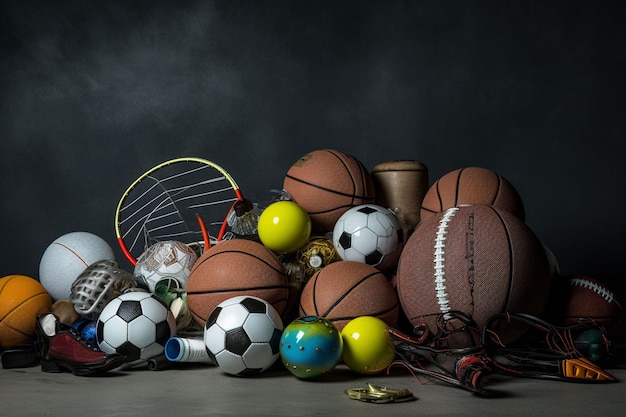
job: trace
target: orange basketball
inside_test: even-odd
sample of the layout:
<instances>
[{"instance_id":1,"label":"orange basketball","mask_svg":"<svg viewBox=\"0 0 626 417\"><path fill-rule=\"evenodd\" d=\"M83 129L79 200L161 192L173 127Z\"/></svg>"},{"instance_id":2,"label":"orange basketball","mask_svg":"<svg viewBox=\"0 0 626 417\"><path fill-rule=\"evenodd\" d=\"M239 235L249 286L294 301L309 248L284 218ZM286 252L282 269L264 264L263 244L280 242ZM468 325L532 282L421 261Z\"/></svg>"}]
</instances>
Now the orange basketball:
<instances>
[{"instance_id":1,"label":"orange basketball","mask_svg":"<svg viewBox=\"0 0 626 417\"><path fill-rule=\"evenodd\" d=\"M245 239L234 239L221 242L208 250L194 263L187 282L187 302L190 312L197 323L204 326L206 320L215 307L220 303L234 296L247 295L255 296L263 299L269 303L282 315L289 305L291 291L288 277L283 265L274 253L258 242Z\"/></svg>"},{"instance_id":2,"label":"orange basketball","mask_svg":"<svg viewBox=\"0 0 626 417\"><path fill-rule=\"evenodd\" d=\"M52 299L47 291L40 282L30 277L22 275L11 275L0 278L0 349L14 347L33 343L35 336L36 315L50 312L52 304Z\"/></svg>"},{"instance_id":3,"label":"orange basketball","mask_svg":"<svg viewBox=\"0 0 626 417\"><path fill-rule=\"evenodd\" d=\"M335 325L340 332L351 319L362 316L373 316L382 320L388 325L392 327L396 325L399 314L399 303L396 291L386 276L373 266L355 261L337 261L326 266L316 272L306 284L300 296L299 314L303 316L307 315L324 317Z\"/></svg>"},{"instance_id":4,"label":"orange basketball","mask_svg":"<svg viewBox=\"0 0 626 417\"><path fill-rule=\"evenodd\" d=\"M480 167L465 167L445 174L430 186L423 199L419 218L422 220L453 207L468 204L480 204L493 206L498 209L512 213L524 222L525 214L523 202L517 191L509 181L494 171Z\"/></svg>"},{"instance_id":5,"label":"orange basketball","mask_svg":"<svg viewBox=\"0 0 626 417\"><path fill-rule=\"evenodd\" d=\"M291 166L284 179L283 187L290 195L292 199L308 212L314 229L325 232L332 230L339 217L346 211L352 207L367 203L374 203L375 193L375 188L370 174L361 162L351 155L336 150L325 149L313 151L303 156Z\"/></svg>"}]
</instances>

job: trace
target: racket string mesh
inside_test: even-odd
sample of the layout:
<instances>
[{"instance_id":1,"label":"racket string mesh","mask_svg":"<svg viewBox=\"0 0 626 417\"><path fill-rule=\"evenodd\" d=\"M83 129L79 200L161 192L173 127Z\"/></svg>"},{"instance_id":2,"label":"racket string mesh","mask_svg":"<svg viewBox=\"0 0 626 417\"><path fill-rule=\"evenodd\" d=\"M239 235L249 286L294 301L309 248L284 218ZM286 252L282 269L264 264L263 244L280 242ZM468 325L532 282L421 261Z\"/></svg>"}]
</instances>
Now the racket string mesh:
<instances>
[{"instance_id":1,"label":"racket string mesh","mask_svg":"<svg viewBox=\"0 0 626 417\"><path fill-rule=\"evenodd\" d=\"M189 244L198 244L203 241L203 235L196 215L200 214L213 244L217 241L222 225L232 206L238 199L230 180L218 170L210 165L194 161L187 160L161 166L138 181L127 196L119 212L119 226L122 232L122 237L132 255L137 258L149 247L158 241L174 240Z\"/></svg>"}]
</instances>

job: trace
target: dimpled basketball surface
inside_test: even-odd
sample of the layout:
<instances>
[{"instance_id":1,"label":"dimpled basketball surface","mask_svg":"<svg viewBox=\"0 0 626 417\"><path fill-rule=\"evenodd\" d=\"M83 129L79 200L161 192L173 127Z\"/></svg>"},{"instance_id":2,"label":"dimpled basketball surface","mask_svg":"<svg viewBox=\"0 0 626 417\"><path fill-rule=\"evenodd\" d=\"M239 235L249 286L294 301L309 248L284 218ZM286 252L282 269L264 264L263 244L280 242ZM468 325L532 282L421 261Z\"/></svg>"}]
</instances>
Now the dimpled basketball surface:
<instances>
[{"instance_id":1,"label":"dimpled basketball surface","mask_svg":"<svg viewBox=\"0 0 626 417\"><path fill-rule=\"evenodd\" d=\"M303 156L290 167L284 179L283 187L290 195L293 200L309 213L314 229L322 231L330 231L340 216L351 207L367 203L374 203L375 193L375 188L370 174L363 164L353 156L336 150L323 149L313 151Z\"/></svg>"},{"instance_id":2,"label":"dimpled basketball surface","mask_svg":"<svg viewBox=\"0 0 626 417\"><path fill-rule=\"evenodd\" d=\"M8 348L33 343L35 336L36 315L50 312L52 305L52 300L46 289L36 279L22 275L10 275L0 278L0 349Z\"/></svg>"},{"instance_id":3,"label":"dimpled basketball surface","mask_svg":"<svg viewBox=\"0 0 626 417\"><path fill-rule=\"evenodd\" d=\"M466 167L449 172L437 180L428 190L423 198L420 215L421 220L452 207L467 204L478 204L491 205L501 210L508 211L524 221L525 215L523 203L519 194L510 182L494 171L480 167Z\"/></svg>"},{"instance_id":4,"label":"dimpled basketball surface","mask_svg":"<svg viewBox=\"0 0 626 417\"><path fill-rule=\"evenodd\" d=\"M373 266L355 261L338 261L328 265L315 273L308 281L303 289L300 297L299 314L303 316L315 316L324 317L335 325L340 332L350 320L360 316L371 316L379 318L392 327L396 325L399 313L399 304L397 294L386 276Z\"/></svg>"},{"instance_id":5,"label":"dimpled basketball surface","mask_svg":"<svg viewBox=\"0 0 626 417\"><path fill-rule=\"evenodd\" d=\"M53 300L69 299L73 282L87 267L96 262L106 260L115 260L115 255L110 245L102 238L92 233L79 231L67 233L54 240L45 250L40 261L39 270L39 280L48 291Z\"/></svg>"},{"instance_id":6,"label":"dimpled basketball surface","mask_svg":"<svg viewBox=\"0 0 626 417\"><path fill-rule=\"evenodd\" d=\"M196 262L191 271L187 284L187 302L192 315L198 324L204 326L209 315L218 304L232 297L246 295L258 297L268 302L281 314L285 312L290 299L290 285L284 266L273 252L258 242L245 239L234 239L223 241L207 250Z\"/></svg>"},{"instance_id":7,"label":"dimpled basketball surface","mask_svg":"<svg viewBox=\"0 0 626 417\"><path fill-rule=\"evenodd\" d=\"M437 333L437 318L440 314L458 311L472 318L479 329L489 317L504 312L522 312L539 316L545 306L550 288L550 270L545 250L536 235L516 216L487 205L468 205L449 209L422 221L408 240L400 257L397 273L397 289L401 305L408 319L414 327L426 325L432 333ZM519 336L518 331L511 326L501 336L503 340L513 341Z\"/></svg>"}]
</instances>

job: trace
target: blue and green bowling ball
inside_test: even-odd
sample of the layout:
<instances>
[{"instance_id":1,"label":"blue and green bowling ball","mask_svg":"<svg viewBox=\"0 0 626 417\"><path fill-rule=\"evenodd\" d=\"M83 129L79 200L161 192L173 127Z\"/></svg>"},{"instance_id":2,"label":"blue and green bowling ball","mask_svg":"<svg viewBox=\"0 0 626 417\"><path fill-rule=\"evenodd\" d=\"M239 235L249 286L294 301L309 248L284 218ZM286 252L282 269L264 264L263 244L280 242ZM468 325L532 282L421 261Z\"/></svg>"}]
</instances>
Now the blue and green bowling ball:
<instances>
[{"instance_id":1,"label":"blue and green bowling ball","mask_svg":"<svg viewBox=\"0 0 626 417\"><path fill-rule=\"evenodd\" d=\"M316 316L303 316L293 321L285 327L280 340L279 348L282 361L286 368L295 376L302 379L310 379L320 377L331 372L341 359L343 351L343 341L340 333L334 325L327 319Z\"/></svg>"}]
</instances>

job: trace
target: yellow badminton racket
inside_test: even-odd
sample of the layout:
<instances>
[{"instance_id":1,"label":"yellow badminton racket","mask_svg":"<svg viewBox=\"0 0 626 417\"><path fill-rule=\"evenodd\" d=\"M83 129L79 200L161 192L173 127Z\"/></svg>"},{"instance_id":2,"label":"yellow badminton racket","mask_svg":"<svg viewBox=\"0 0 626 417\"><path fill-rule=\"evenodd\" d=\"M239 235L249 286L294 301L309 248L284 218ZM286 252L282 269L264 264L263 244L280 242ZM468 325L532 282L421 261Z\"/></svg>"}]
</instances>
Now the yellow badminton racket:
<instances>
[{"instance_id":1,"label":"yellow badminton racket","mask_svg":"<svg viewBox=\"0 0 626 417\"><path fill-rule=\"evenodd\" d=\"M117 206L115 216L115 230L117 239L121 249L130 262L135 265L139 256L149 247L158 241L175 240L192 245L199 245L205 249L221 240L227 228L227 218L235 203L243 199L239 186L226 170L212 161L195 157L183 157L166 161L155 166L136 179L123 194Z\"/></svg>"}]
</instances>

